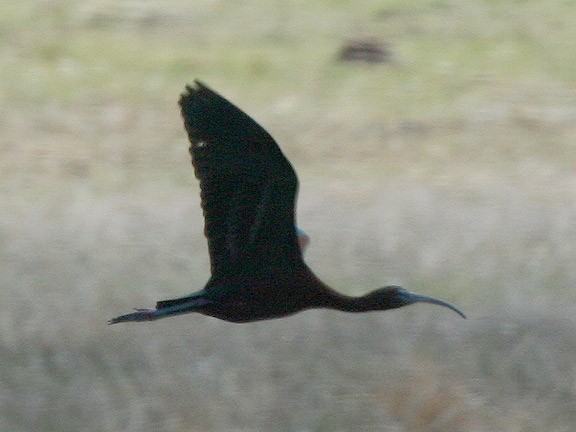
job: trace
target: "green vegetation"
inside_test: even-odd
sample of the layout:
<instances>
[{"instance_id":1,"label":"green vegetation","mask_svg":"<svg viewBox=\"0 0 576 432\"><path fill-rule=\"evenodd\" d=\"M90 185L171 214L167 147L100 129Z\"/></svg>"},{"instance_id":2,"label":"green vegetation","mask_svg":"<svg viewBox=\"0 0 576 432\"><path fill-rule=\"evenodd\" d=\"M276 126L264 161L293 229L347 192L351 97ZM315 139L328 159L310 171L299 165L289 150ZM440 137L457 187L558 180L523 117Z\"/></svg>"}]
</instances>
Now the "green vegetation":
<instances>
[{"instance_id":1,"label":"green vegetation","mask_svg":"<svg viewBox=\"0 0 576 432\"><path fill-rule=\"evenodd\" d=\"M124 1L24 0L0 5L0 221L0 391L0 429L10 431L432 431L573 431L576 424L576 296L573 285L576 280L576 145L576 3L569 1L283 1ZM197 77L245 109L276 137L300 174L299 224L313 236L307 259L320 276L340 290L358 294L391 282L456 303L470 315L467 322L434 307L416 306L386 313L359 316L313 311L282 320L238 326L195 315L149 324L106 327L106 320L133 307L151 306L156 299L189 293L203 285L209 273L201 210L176 101L185 84ZM385 41L394 59L388 64L343 64L336 59L341 45L356 37Z\"/></svg>"}]
</instances>

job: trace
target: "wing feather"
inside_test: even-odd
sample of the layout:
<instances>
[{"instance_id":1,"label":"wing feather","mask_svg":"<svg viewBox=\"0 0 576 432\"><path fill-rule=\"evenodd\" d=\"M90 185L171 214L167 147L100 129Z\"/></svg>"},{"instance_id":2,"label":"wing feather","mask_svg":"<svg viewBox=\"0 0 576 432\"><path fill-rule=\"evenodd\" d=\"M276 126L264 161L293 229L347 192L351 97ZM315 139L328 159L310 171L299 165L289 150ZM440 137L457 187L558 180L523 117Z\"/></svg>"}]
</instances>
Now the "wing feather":
<instances>
[{"instance_id":1,"label":"wing feather","mask_svg":"<svg viewBox=\"0 0 576 432\"><path fill-rule=\"evenodd\" d=\"M301 252L298 246L295 231L295 203L298 185L296 173L271 136L245 113L200 82L195 81L195 86L187 86L179 101L184 122L191 143L190 151L196 176L200 182L202 205L205 221L205 232L208 242L213 277L226 276L243 271L266 271L272 267L282 267L301 259Z\"/></svg>"}]
</instances>

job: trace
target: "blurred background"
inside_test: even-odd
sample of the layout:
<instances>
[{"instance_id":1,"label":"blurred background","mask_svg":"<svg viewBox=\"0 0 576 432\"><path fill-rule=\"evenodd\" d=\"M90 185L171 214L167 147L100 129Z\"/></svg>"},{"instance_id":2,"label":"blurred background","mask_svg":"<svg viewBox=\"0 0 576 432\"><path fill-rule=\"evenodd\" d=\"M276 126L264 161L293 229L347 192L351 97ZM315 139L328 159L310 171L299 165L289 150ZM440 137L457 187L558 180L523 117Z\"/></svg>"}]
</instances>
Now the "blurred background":
<instances>
[{"instance_id":1,"label":"blurred background","mask_svg":"<svg viewBox=\"0 0 576 432\"><path fill-rule=\"evenodd\" d=\"M444 431L573 431L576 424L576 144L576 3L572 1L378 0L259 1L253 0L101 0L21 0L0 5L0 429L4 431ZM180 91L197 77L247 111L275 137L299 173L301 184L297 223L313 238L305 258L318 275L338 290L355 295L392 283L455 303L469 315L466 321L440 307L418 305L394 311L357 315L314 310L281 320L239 326L194 314L149 324L106 326L107 319L165 298L185 295L202 287L210 274L199 198L177 105Z\"/></svg>"}]
</instances>

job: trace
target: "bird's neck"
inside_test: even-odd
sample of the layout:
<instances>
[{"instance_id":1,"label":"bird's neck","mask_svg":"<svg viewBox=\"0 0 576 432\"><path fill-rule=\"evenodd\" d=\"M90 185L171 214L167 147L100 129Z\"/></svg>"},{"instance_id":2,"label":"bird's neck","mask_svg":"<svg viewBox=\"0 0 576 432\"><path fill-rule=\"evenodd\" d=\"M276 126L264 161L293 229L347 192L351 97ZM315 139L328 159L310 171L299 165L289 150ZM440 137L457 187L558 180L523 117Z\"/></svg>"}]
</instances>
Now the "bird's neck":
<instances>
[{"instance_id":1,"label":"bird's neck","mask_svg":"<svg viewBox=\"0 0 576 432\"><path fill-rule=\"evenodd\" d=\"M313 293L313 298L310 303L314 303L314 307L332 309L347 312L363 312L381 310L381 306L375 304L373 296L368 295L358 296L350 296L336 291L316 277L312 272L307 271L308 279L306 292Z\"/></svg>"},{"instance_id":2,"label":"bird's neck","mask_svg":"<svg viewBox=\"0 0 576 432\"><path fill-rule=\"evenodd\" d=\"M343 294L334 291L331 294L327 306L329 308L346 312L363 312L379 310L382 307L375 305L371 298L365 295L356 297Z\"/></svg>"}]
</instances>

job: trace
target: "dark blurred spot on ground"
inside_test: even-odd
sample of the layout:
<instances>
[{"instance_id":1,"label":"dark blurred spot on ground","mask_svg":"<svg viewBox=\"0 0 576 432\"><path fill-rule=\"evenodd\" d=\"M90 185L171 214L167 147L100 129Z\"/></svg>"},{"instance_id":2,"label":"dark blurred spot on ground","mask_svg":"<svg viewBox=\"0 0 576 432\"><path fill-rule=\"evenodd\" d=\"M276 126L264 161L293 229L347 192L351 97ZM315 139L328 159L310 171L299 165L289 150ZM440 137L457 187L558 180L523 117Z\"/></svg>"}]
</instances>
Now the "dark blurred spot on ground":
<instances>
[{"instance_id":1,"label":"dark blurred spot on ground","mask_svg":"<svg viewBox=\"0 0 576 432\"><path fill-rule=\"evenodd\" d=\"M341 49L338 55L338 60L344 62L357 62L380 63L390 63L392 60L392 53L387 45L387 44L373 40L353 40L347 42Z\"/></svg>"}]
</instances>

